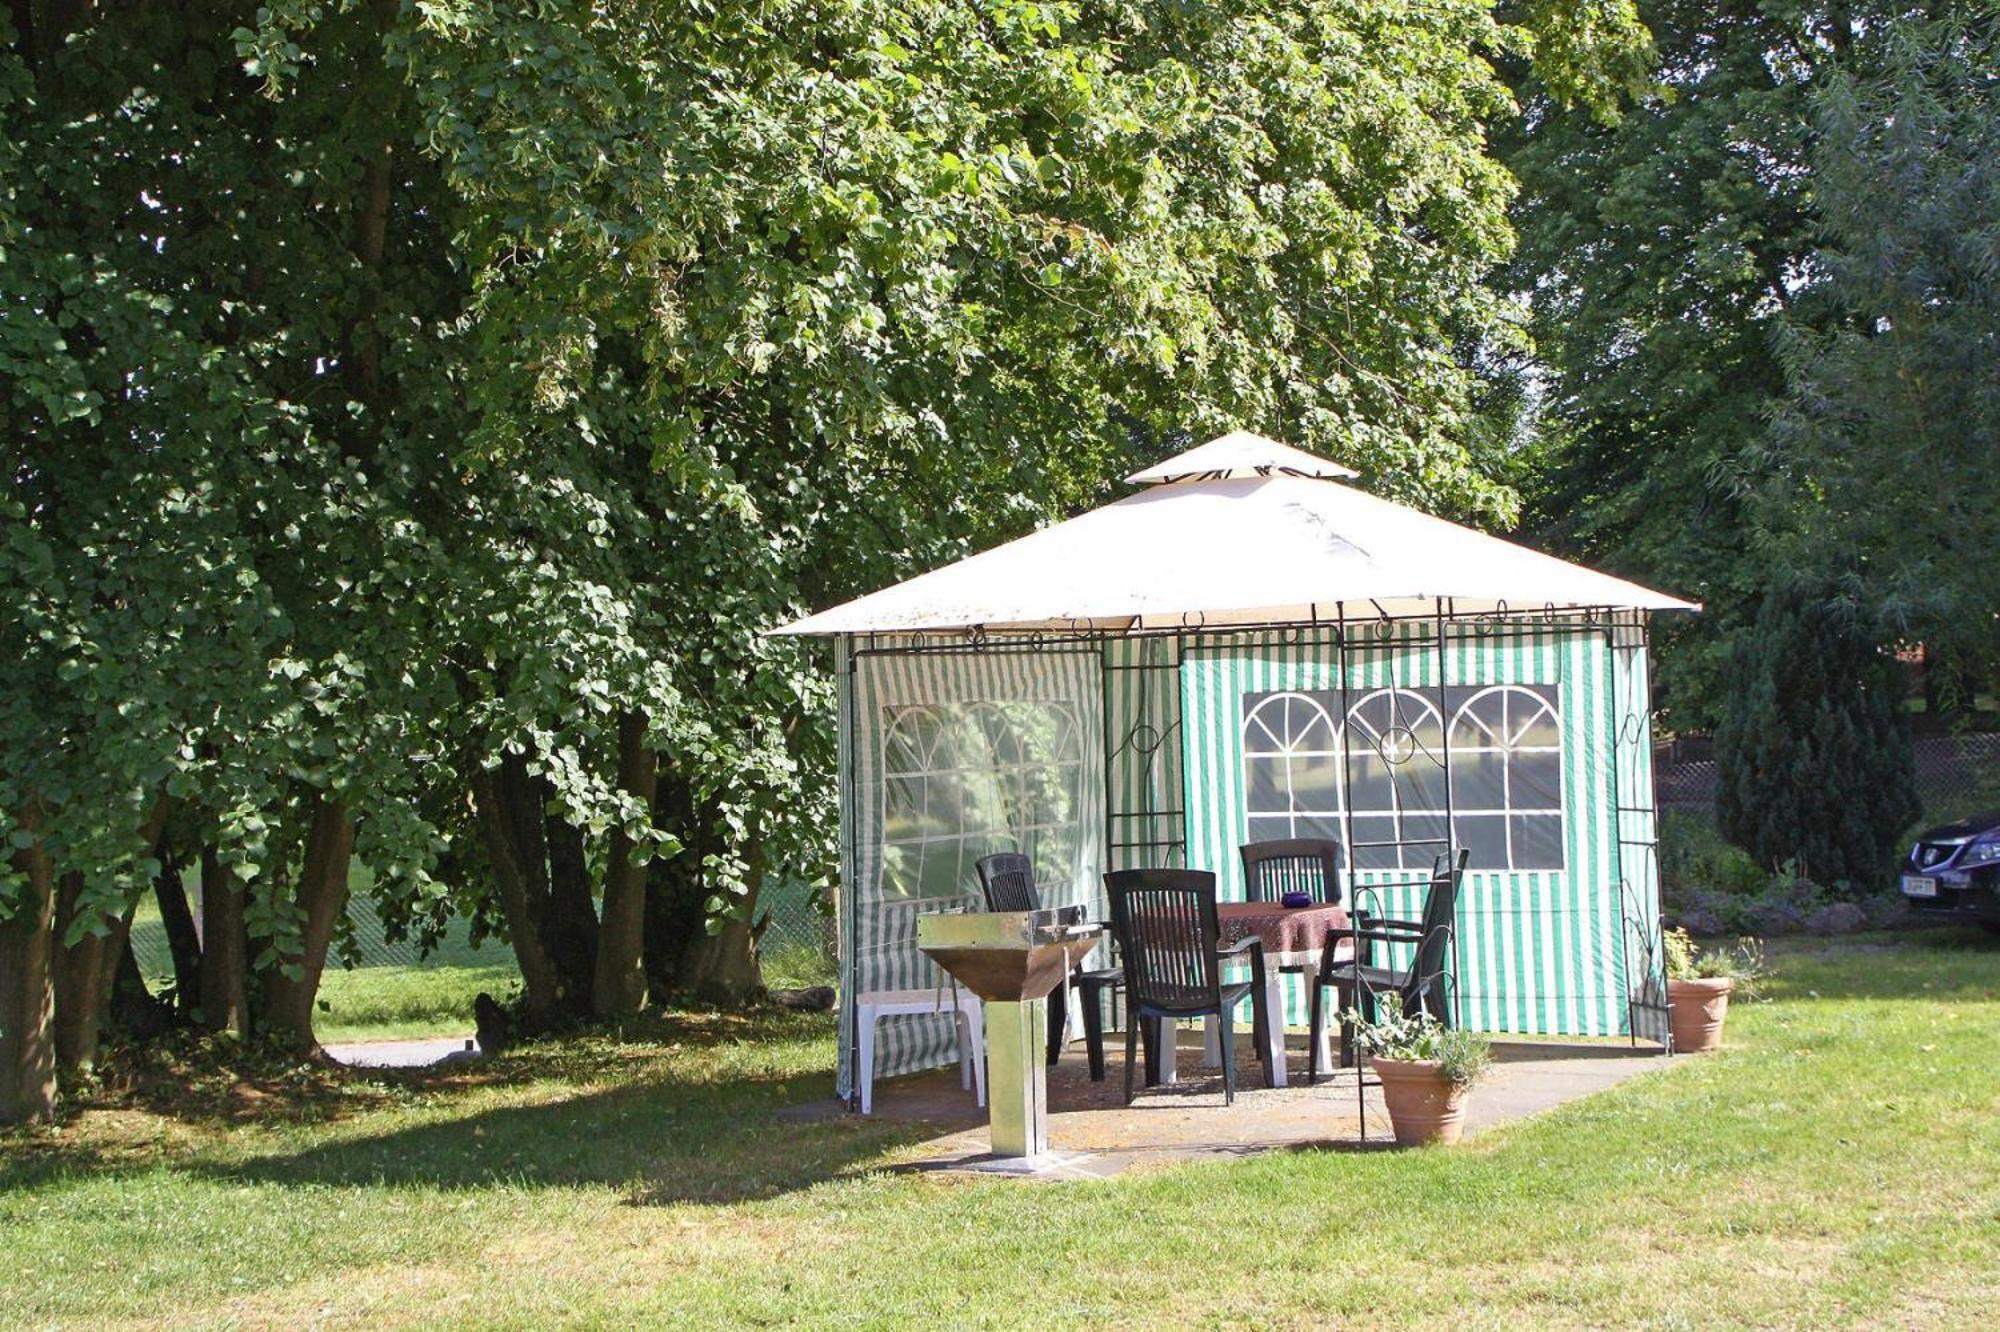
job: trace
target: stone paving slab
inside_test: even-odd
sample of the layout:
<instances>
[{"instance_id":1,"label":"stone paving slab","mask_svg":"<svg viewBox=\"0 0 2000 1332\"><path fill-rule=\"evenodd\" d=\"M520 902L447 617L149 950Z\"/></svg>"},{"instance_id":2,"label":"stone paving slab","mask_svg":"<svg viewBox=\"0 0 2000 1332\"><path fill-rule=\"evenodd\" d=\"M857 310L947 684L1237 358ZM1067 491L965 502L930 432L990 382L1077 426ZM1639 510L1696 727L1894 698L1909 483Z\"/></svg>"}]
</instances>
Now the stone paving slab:
<instances>
[{"instance_id":1,"label":"stone paving slab","mask_svg":"<svg viewBox=\"0 0 2000 1332\"><path fill-rule=\"evenodd\" d=\"M1106 1081L1090 1083L1079 1044L1049 1074L1051 1168L1024 1173L1033 1178L1105 1177L1141 1165L1299 1149L1365 1150L1390 1146L1389 1122L1377 1087L1365 1087L1366 1138L1353 1070L1323 1071L1318 1085L1306 1086L1304 1045L1295 1036L1288 1055L1289 1087L1265 1088L1255 1055L1240 1054L1236 1102L1226 1107L1219 1072L1201 1067L1199 1033L1183 1032L1177 1060L1178 1084L1141 1090L1129 1108L1123 1102L1122 1047L1108 1049ZM1465 1120L1468 1136L1571 1101L1669 1065L1657 1047L1602 1042L1500 1039L1494 1041L1495 1069L1470 1097ZM934 1124L939 1132L913 1148L908 1170L1024 1174L992 1158L984 1117L952 1067L877 1084L874 1114L895 1121ZM830 1100L790 1108L782 1115L802 1121L849 1113L840 1102Z\"/></svg>"},{"instance_id":2,"label":"stone paving slab","mask_svg":"<svg viewBox=\"0 0 2000 1332\"><path fill-rule=\"evenodd\" d=\"M429 1067L447 1059L476 1058L479 1054L476 1042L463 1036L407 1040L328 1043L323 1048L327 1056L340 1063L358 1067L391 1068L416 1068Z\"/></svg>"}]
</instances>

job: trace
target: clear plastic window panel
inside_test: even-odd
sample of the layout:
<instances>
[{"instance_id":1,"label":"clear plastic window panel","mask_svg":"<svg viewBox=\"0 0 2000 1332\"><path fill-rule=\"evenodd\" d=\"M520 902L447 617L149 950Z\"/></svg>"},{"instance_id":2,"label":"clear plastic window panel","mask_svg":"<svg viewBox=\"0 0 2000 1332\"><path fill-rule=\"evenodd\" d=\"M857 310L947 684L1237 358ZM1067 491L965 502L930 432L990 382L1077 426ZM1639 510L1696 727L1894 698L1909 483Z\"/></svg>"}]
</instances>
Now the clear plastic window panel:
<instances>
[{"instance_id":1,"label":"clear plastic window panel","mask_svg":"<svg viewBox=\"0 0 2000 1332\"><path fill-rule=\"evenodd\" d=\"M1067 881L1078 838L1083 770L1080 732L1072 710L1050 702L1001 701L910 705L885 710L883 897L940 901L977 897L977 860L999 851L1020 851L1032 857L1039 882Z\"/></svg>"},{"instance_id":2,"label":"clear plastic window panel","mask_svg":"<svg viewBox=\"0 0 2000 1332\"><path fill-rule=\"evenodd\" d=\"M1346 840L1343 813L1351 807L1352 863L1360 869L1426 869L1449 841L1469 850L1472 869L1557 870L1564 868L1562 722L1553 686L1509 684L1477 689L1379 689L1353 699L1343 717L1337 692L1293 691L1246 695L1243 702L1244 787L1250 835L1254 839L1314 836ZM1447 763L1453 819L1446 828Z\"/></svg>"}]
</instances>

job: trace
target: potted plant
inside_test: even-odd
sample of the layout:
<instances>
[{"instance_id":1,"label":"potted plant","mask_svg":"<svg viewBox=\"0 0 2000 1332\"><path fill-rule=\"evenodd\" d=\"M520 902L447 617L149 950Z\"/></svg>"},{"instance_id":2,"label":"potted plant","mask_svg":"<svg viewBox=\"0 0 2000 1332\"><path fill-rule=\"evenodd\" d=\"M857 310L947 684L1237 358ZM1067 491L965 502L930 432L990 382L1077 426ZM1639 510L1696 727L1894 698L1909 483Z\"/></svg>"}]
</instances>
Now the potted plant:
<instances>
[{"instance_id":1,"label":"potted plant","mask_svg":"<svg viewBox=\"0 0 2000 1332\"><path fill-rule=\"evenodd\" d=\"M1405 1013L1399 995L1391 993L1379 998L1377 1017L1372 1021L1355 1011L1347 1015L1359 1044L1368 1051L1382 1087L1397 1143L1404 1146L1456 1142L1462 1134L1464 1102L1468 1089L1485 1075L1491 1064L1490 1042L1475 1033L1446 1027L1428 1012Z\"/></svg>"},{"instance_id":2,"label":"potted plant","mask_svg":"<svg viewBox=\"0 0 2000 1332\"><path fill-rule=\"evenodd\" d=\"M1762 944L1756 938L1745 938L1728 948L1698 949L1685 928L1668 931L1664 938L1672 1044L1675 1052L1702 1052L1719 1048L1731 994L1751 997L1763 970Z\"/></svg>"}]
</instances>

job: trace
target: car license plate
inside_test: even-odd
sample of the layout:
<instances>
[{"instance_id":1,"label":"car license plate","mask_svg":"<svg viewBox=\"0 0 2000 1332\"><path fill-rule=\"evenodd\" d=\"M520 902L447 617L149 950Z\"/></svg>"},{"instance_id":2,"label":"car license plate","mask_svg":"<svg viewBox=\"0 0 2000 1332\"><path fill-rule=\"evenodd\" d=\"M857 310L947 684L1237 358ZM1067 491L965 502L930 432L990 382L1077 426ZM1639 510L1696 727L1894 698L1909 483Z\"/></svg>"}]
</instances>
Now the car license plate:
<instances>
[{"instance_id":1,"label":"car license plate","mask_svg":"<svg viewBox=\"0 0 2000 1332\"><path fill-rule=\"evenodd\" d=\"M1936 880L1928 876L1914 875L1903 875L1901 882L1902 893L1907 897L1916 898L1933 898L1937 896L1938 889Z\"/></svg>"}]
</instances>

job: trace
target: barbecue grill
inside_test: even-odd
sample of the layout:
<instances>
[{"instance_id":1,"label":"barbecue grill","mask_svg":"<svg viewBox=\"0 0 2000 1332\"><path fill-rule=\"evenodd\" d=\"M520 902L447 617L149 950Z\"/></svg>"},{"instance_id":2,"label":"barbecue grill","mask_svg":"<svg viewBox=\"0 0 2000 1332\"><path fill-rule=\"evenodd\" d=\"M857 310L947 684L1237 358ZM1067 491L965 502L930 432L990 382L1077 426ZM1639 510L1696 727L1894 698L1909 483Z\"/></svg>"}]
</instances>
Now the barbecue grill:
<instances>
[{"instance_id":1,"label":"barbecue grill","mask_svg":"<svg viewBox=\"0 0 2000 1332\"><path fill-rule=\"evenodd\" d=\"M1042 1001L1097 944L1104 927L1088 921L1081 905L1018 912L927 913L918 920L918 946L961 984L985 1001L991 1143L995 1156L1033 1158L1047 1152L1046 1007Z\"/></svg>"}]
</instances>

